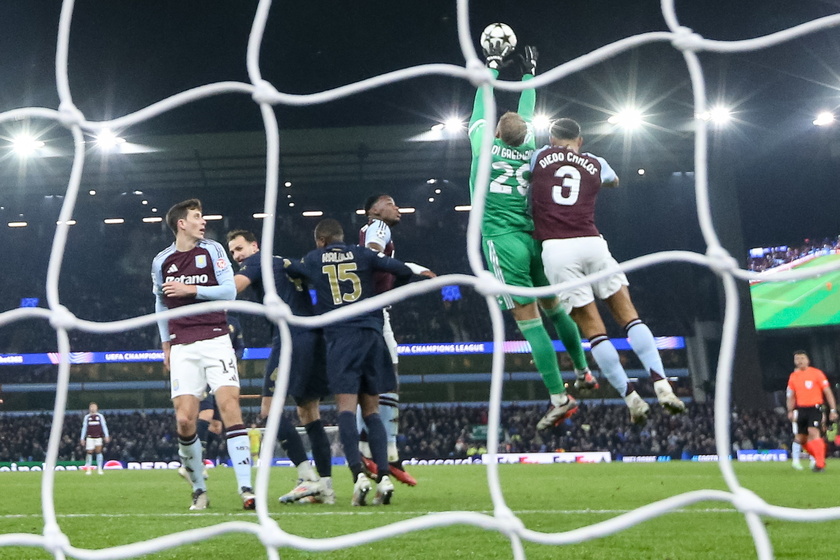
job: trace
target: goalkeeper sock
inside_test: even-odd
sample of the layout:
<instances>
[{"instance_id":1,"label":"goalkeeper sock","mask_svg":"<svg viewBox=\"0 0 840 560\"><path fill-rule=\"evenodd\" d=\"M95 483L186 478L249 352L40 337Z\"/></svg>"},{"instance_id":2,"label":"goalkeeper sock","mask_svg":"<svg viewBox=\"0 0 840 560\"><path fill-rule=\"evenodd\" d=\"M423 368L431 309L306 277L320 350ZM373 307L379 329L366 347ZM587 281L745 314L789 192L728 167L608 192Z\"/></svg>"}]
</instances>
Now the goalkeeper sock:
<instances>
[{"instance_id":1,"label":"goalkeeper sock","mask_svg":"<svg viewBox=\"0 0 840 560\"><path fill-rule=\"evenodd\" d=\"M323 478L331 476L331 468L332 464L330 443L322 421L318 419L306 425L305 428L310 441L313 459L319 476Z\"/></svg>"},{"instance_id":2,"label":"goalkeeper sock","mask_svg":"<svg viewBox=\"0 0 840 560\"><path fill-rule=\"evenodd\" d=\"M178 440L179 446L179 454L182 464L186 469L193 486L194 491L200 489L206 491L206 484L203 475L204 464L203 463L201 443L196 434L193 434L185 438L180 436Z\"/></svg>"},{"instance_id":3,"label":"goalkeeper sock","mask_svg":"<svg viewBox=\"0 0 840 560\"><path fill-rule=\"evenodd\" d=\"M339 413L337 422L339 430L339 436L344 450L345 458L353 476L353 482L355 483L358 473L362 472L361 459L358 447L358 431L355 420L355 416L354 412L344 411Z\"/></svg>"},{"instance_id":4,"label":"goalkeeper sock","mask_svg":"<svg viewBox=\"0 0 840 560\"><path fill-rule=\"evenodd\" d=\"M385 428L379 413L373 413L364 418L367 427L372 457L377 466L377 479L389 473L389 468L387 450L387 442Z\"/></svg>"},{"instance_id":5,"label":"goalkeeper sock","mask_svg":"<svg viewBox=\"0 0 840 560\"><path fill-rule=\"evenodd\" d=\"M606 335L603 334L594 336L590 339L591 347L591 354L606 378L613 387L618 391L619 395L623 397L632 392L632 387L621 364L619 356L614 346Z\"/></svg>"},{"instance_id":6,"label":"goalkeeper sock","mask_svg":"<svg viewBox=\"0 0 840 560\"><path fill-rule=\"evenodd\" d=\"M295 427L285 418L281 418L278 433L278 439L282 447L291 461L296 465L308 460L302 440Z\"/></svg>"},{"instance_id":7,"label":"goalkeeper sock","mask_svg":"<svg viewBox=\"0 0 840 560\"><path fill-rule=\"evenodd\" d=\"M664 379L664 367L652 333L646 324L645 325L639 318L629 322L625 327L625 332L629 342L633 350L639 358L645 368L649 373L653 382Z\"/></svg>"},{"instance_id":8,"label":"goalkeeper sock","mask_svg":"<svg viewBox=\"0 0 840 560\"><path fill-rule=\"evenodd\" d=\"M566 391L561 377L556 355L552 342L540 318L516 322L524 338L529 342L535 365L541 375L542 379L550 394L561 394Z\"/></svg>"},{"instance_id":9,"label":"goalkeeper sock","mask_svg":"<svg viewBox=\"0 0 840 560\"><path fill-rule=\"evenodd\" d=\"M251 477L251 464L250 441L248 436L246 427L242 424L238 424L229 427L226 431L227 450L232 463L237 483L237 491L243 487L252 488ZM200 470L199 475L202 474Z\"/></svg>"},{"instance_id":10,"label":"goalkeeper sock","mask_svg":"<svg viewBox=\"0 0 840 560\"><path fill-rule=\"evenodd\" d=\"M386 434L388 461L393 462L399 459L396 445L397 435L399 431L399 395L396 393L385 393L380 396L380 410L379 414L383 424Z\"/></svg>"},{"instance_id":11,"label":"goalkeeper sock","mask_svg":"<svg viewBox=\"0 0 840 560\"><path fill-rule=\"evenodd\" d=\"M563 310L561 305L559 304L551 309L544 309L547 316L554 325L559 337L574 365L575 370L583 371L588 370L588 366L583 348L581 344L581 336L578 327L572 318Z\"/></svg>"}]
</instances>

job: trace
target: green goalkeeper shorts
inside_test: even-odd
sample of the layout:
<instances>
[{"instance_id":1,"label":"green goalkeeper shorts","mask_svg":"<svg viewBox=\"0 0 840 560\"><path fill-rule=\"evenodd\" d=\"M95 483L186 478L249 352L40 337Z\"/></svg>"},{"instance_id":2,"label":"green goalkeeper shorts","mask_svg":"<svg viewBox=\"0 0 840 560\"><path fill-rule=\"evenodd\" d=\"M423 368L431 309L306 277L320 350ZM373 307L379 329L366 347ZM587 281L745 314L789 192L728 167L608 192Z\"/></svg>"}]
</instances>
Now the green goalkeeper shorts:
<instances>
[{"instance_id":1,"label":"green goalkeeper shorts","mask_svg":"<svg viewBox=\"0 0 840 560\"><path fill-rule=\"evenodd\" d=\"M530 234L522 232L515 232L501 235L483 238L482 242L484 254L489 270L499 280L511 286L526 287L539 287L549 285L543 266L540 243L532 238ZM536 301L536 297L530 297L507 294L498 295L499 304L505 311L513 308L515 302L521 305L526 305Z\"/></svg>"}]
</instances>

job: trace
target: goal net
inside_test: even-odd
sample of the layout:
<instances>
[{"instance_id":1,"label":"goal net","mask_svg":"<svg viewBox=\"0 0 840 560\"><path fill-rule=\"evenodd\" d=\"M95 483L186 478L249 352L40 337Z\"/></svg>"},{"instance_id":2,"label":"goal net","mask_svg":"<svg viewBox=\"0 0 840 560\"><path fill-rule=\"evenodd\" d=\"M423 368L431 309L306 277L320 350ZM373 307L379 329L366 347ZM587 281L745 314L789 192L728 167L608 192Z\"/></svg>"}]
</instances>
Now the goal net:
<instances>
[{"instance_id":1,"label":"goal net","mask_svg":"<svg viewBox=\"0 0 840 560\"><path fill-rule=\"evenodd\" d=\"M741 485L730 460L730 390L739 306L736 281L753 279L755 274L742 270L721 244L713 226L708 187L707 123L697 118L694 155L697 214L707 249L705 254L683 251L660 252L620 263L625 272L666 262L683 262L712 269L722 280L726 301L715 397L715 433L720 470L728 490L698 490L673 496L599 523L566 532L542 532L528 529L504 501L497 464L491 458L498 452L503 373L504 326L495 296L501 293L543 297L555 293L559 286L525 289L503 285L483 267L480 250L480 224L485 205L486 190L477 188L467 230L467 252L472 274L447 276L409 285L324 316L308 318L294 317L277 295L271 270L280 167L278 125L273 105L319 105L397 82L432 75L467 81L485 92L487 121L496 122L496 108L490 88L514 92L525 89L524 83L495 80L475 51L476 38L471 32L468 0L457 0L457 32L464 65L429 64L407 68L321 92L302 95L284 93L260 75L260 52L272 2L260 0L249 36L246 62L249 82L213 82L171 96L135 112L107 121L89 121L74 103L69 79L68 56L74 0L64 0L59 21L55 71L60 103L57 108L26 107L0 113L0 123L21 119L41 119L65 127L73 139L74 157L51 251L46 280L47 308L21 308L0 313L0 326L28 319L47 320L55 330L60 357L53 423L44 470L41 497L44 526L43 534L0 534L0 546L39 547L57 558L131 558L232 532L257 534L269 558L278 558L280 546L312 551L328 551L442 526L465 524L500 533L509 540L514 559L526 558L523 542L559 545L578 543L614 534L682 507L705 501L729 502L746 518L759 559L775 556L762 516L797 521L839 519L840 508L805 510L772 505ZM105 335L154 324L157 319L223 310L262 315L279 324L282 342L278 391L287 386L291 351L289 325L320 326L454 284L472 287L484 296L493 327L494 350L489 405L487 447L491 460L484 469L494 508L491 515L463 510L425 515L349 535L316 539L289 534L269 514L267 492L270 468L259 468L256 480L257 516L254 522L232 521L116 547L96 550L76 548L61 528L54 501L55 466L65 416L69 377L70 329ZM117 321L101 323L79 319L63 305L57 288L71 220L77 201L85 160L84 133L127 128L187 104L222 94L249 95L261 111L267 147L262 262L267 295L263 303L218 301ZM703 69L698 52L740 53L778 45L840 24L840 15L828 16L765 36L737 41L718 41L702 37L680 24L673 0L662 0L661 7L667 29L623 38L549 70L527 83L527 87L541 88L625 52L654 43L667 43L682 54L693 91L695 115L708 111ZM277 437L279 412L284 399L275 397L265 434L262 463L267 465ZM488 185L493 128L485 127L477 185ZM776 282L815 276L837 268L830 266L778 273ZM602 274L562 286L575 287L606 275Z\"/></svg>"}]
</instances>

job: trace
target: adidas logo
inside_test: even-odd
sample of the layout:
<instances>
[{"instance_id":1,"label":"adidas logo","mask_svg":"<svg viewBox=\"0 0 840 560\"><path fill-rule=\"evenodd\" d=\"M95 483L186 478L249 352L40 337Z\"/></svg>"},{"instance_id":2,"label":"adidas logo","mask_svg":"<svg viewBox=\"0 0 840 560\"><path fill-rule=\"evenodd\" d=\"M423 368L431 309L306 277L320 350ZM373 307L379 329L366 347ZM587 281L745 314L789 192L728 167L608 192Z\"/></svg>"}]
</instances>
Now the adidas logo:
<instances>
[{"instance_id":1,"label":"adidas logo","mask_svg":"<svg viewBox=\"0 0 840 560\"><path fill-rule=\"evenodd\" d=\"M173 273L178 271L178 270L177 266L173 263L169 268L166 273L169 274Z\"/></svg>"}]
</instances>

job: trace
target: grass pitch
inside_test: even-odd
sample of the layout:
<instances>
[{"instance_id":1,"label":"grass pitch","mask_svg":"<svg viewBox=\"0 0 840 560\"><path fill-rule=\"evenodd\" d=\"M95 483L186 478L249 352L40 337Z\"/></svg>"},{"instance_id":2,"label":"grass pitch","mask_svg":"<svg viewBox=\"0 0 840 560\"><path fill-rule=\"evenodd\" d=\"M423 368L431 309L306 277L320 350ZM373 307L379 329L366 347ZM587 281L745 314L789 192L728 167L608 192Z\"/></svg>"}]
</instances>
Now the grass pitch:
<instances>
[{"instance_id":1,"label":"grass pitch","mask_svg":"<svg viewBox=\"0 0 840 560\"><path fill-rule=\"evenodd\" d=\"M242 511L230 469L212 470L208 487L212 507L204 512L189 512L190 490L174 471L110 471L101 476L70 472L57 473L55 501L61 527L73 546L96 550L229 521L256 522L256 513ZM716 464L678 462L646 464L596 464L504 465L499 468L506 502L528 529L545 533L561 532L604 521L648 503L694 489L726 490ZM409 469L420 483L414 488L398 485L391 506L354 508L349 505L352 487L347 468L336 468L334 479L339 502L335 505L280 505L276 497L293 487L295 470L275 467L271 474L269 511L280 526L292 534L313 538L343 535L435 512L455 510L492 513L492 505L483 465L416 467ZM730 559L757 557L744 518L725 502L706 502L648 521L617 534L574 545L556 546L524 542L528 559ZM502 535L464 524L450 527L430 529L338 551L309 552L286 548L279 550L283 559L387 559L512 558L511 546ZM788 463L735 464L741 483L772 504L800 508L832 507L840 505L837 491L840 463L830 461L825 473L795 472ZM41 533L40 473L0 473L0 533ZM840 522L798 523L765 518L777 559L826 557L835 552ZM256 536L242 533L226 535L148 555L143 559L241 559L266 558L265 550ZM0 548L0 558L7 560L52 559L44 549L16 546Z\"/></svg>"},{"instance_id":2,"label":"grass pitch","mask_svg":"<svg viewBox=\"0 0 840 560\"><path fill-rule=\"evenodd\" d=\"M750 290L756 327L758 330L813 326L840 323L840 271L835 271L819 277L783 282L763 282L751 285ZM840 259L840 255L828 255L815 258L796 268L801 269L825 265Z\"/></svg>"}]
</instances>

